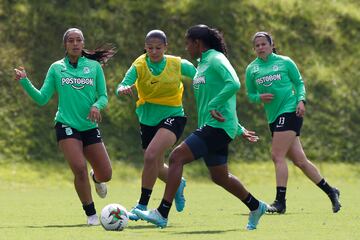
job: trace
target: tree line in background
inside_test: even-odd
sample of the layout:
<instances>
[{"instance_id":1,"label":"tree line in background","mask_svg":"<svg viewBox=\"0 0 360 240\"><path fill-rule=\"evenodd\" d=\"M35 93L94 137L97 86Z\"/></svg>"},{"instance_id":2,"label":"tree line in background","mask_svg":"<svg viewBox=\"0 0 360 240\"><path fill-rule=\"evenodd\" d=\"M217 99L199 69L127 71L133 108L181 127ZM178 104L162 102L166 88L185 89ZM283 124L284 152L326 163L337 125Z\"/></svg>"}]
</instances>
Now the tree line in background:
<instances>
[{"instance_id":1,"label":"tree line in background","mask_svg":"<svg viewBox=\"0 0 360 240\"><path fill-rule=\"evenodd\" d=\"M25 66L29 77L36 87L40 87L50 64L64 56L62 37L65 30L70 27L77 27L83 30L85 37L85 46L90 49L104 43L114 43L117 47L118 53L104 68L108 89L109 105L103 112L103 122L100 126L107 147L112 160L119 160L134 164L142 163L142 155L137 119L135 113L135 99L127 98L118 99L114 93L116 87L135 58L143 53L144 37L149 30L162 29L167 34L169 43L168 53L189 59L185 50L184 35L187 28L200 23L215 27L222 31L229 49L229 58L239 75L242 87L238 94L238 115L242 124L249 129L253 129L259 134L261 141L256 144L247 143L239 138L230 147L232 161L268 160L271 139L262 106L250 104L246 97L244 76L245 66L255 58L250 37L257 31L268 31L273 35L278 52L291 57L297 64L304 78L307 90L307 111L302 132L302 141L309 158L313 160L359 162L360 129L357 125L360 120L360 89L358 81L360 74L358 59L360 55L360 16L358 12L360 2L353 0L294 1L230 0L223 1L209 0L159 0L155 3L150 0L80 0L76 1L54 0L45 1L25 0L0 0L0 95L0 161L30 160L49 161L63 159L57 149L53 125L53 120L57 107L56 95L45 107L38 107L21 89L13 79L13 68L20 65ZM189 118L184 137L196 128L196 111L190 81L185 81L184 106Z\"/></svg>"}]
</instances>

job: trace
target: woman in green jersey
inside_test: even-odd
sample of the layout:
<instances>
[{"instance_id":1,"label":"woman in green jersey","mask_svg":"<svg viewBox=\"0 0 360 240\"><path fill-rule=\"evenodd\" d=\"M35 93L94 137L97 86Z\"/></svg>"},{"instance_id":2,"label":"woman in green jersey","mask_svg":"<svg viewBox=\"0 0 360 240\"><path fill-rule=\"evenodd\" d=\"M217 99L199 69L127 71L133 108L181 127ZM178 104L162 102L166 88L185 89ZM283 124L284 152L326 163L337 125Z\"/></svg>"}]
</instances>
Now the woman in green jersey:
<instances>
[{"instance_id":1,"label":"woman in green jersey","mask_svg":"<svg viewBox=\"0 0 360 240\"><path fill-rule=\"evenodd\" d=\"M256 142L258 138L253 131L248 131L239 125L236 110L236 94L240 87L240 83L238 78L234 69L226 57L227 49L223 38L218 30L210 28L205 25L197 25L188 29L186 36L186 43L187 49L192 59L199 59L196 76L193 79L193 86L198 112L198 128L191 134L178 146L173 150L170 156L169 174L163 198L158 208L150 211L145 211L135 210L135 213L141 218L162 228L167 227L168 216L173 198L180 183L184 165L198 159L203 158L206 165L210 173L212 181L223 188L243 202L250 209L249 220L246 228L250 230L255 229L261 216L266 212L267 205L252 196L238 179L228 171L228 166L227 162L228 154L228 144L234 139L236 135L241 135L251 142Z\"/></svg>"},{"instance_id":2,"label":"woman in green jersey","mask_svg":"<svg viewBox=\"0 0 360 240\"><path fill-rule=\"evenodd\" d=\"M167 48L167 38L164 32L160 30L152 30L145 36L145 53L137 58L127 72L124 78L116 90L117 95L133 95L132 87L135 86L138 96L136 111L140 124L140 131L142 143L142 147L144 150L144 165L142 174L141 193L139 201L129 213L129 218L135 221L139 219L137 215L133 213L134 209L146 210L155 183L157 178L167 183L168 173L168 167L164 162L165 153L173 146L180 137L184 129L186 122L186 118L182 104L183 85L181 81L182 77L193 78L197 69L193 65L193 64L182 58L164 54ZM176 209L180 212L184 209L185 201L183 193L186 183L183 177L176 193L175 200Z\"/></svg>"},{"instance_id":3,"label":"woman in green jersey","mask_svg":"<svg viewBox=\"0 0 360 240\"><path fill-rule=\"evenodd\" d=\"M95 184L96 191L101 198L105 198L107 191L105 183L111 179L112 174L112 170L108 154L104 145L98 128L98 124L101 120L101 115L100 110L104 108L108 103L104 74L100 63L103 64L116 53L113 48L99 48L93 51L84 49L84 37L82 31L76 28L70 28L64 34L63 39L66 55L64 58L52 64L49 69L43 84L40 90L36 89L29 80L23 67L15 68L15 78L22 86L27 93L34 101L40 105L45 105L56 91L58 94L58 110L55 117L55 127L58 144L65 157L69 164L74 176L74 185L81 202L86 215L88 225L98 225L99 221L92 198L86 160L89 162L92 168L90 174Z\"/></svg>"},{"instance_id":4,"label":"woman in green jersey","mask_svg":"<svg viewBox=\"0 0 360 240\"><path fill-rule=\"evenodd\" d=\"M307 159L301 144L299 137L305 111L305 98L306 94L303 80L295 63L288 57L276 54L272 37L267 32L257 32L252 39L257 58L249 64L246 70L246 84L248 97L251 102L258 103L263 103L272 136L272 159L275 166L277 190L275 200L268 209L268 212L286 213L286 190L288 178L288 170L285 157L290 158L296 166L300 168L308 178L320 187L329 197L332 203L332 208L334 213L339 211L341 206L339 202L339 190L329 185L320 174L319 171L313 163Z\"/></svg>"}]
</instances>

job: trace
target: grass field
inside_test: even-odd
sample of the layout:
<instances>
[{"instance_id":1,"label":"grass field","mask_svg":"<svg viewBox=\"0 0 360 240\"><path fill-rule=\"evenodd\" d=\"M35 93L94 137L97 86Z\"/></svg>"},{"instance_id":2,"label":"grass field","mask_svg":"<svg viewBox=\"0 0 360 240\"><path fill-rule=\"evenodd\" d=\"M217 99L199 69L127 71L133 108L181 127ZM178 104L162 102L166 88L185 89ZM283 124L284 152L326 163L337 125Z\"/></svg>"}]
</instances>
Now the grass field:
<instances>
[{"instance_id":1,"label":"grass field","mask_svg":"<svg viewBox=\"0 0 360 240\"><path fill-rule=\"evenodd\" d=\"M94 239L98 240L107 239L154 239L158 240L167 239L229 239L276 240L289 239L293 240L308 239L324 240L329 239L354 240L360 239L360 209L358 205L360 201L360 164L317 164L320 169L330 182L341 190L341 200L343 207L339 213L333 215L330 202L323 192L311 183L299 170L289 165L289 176L287 211L286 215L267 215L262 218L257 230L253 231L245 231L247 220L248 210L240 201L206 179L195 177L195 172L202 167L199 163L185 171L188 182L186 192L187 205L183 213L177 213L174 207L169 216L169 227L165 229L158 229L149 224L142 221L130 222L128 227L122 232L106 232L101 226L89 227L85 225L86 219L72 184L72 177L66 164L35 164L13 163L11 164L2 164L0 171L0 240L17 240L21 239L34 240ZM140 179L140 174L138 170L124 166L117 162L114 166L114 176L112 181L108 184L109 192L107 199L101 199L94 194L95 204L99 213L102 207L109 203L119 203L128 208L132 207L138 198ZM273 169L272 163L255 163L253 164L239 164L230 168L246 185L251 192L257 197L268 202L272 202L275 192ZM157 207L163 192L164 184L159 181L156 185L150 204L151 208Z\"/></svg>"}]
</instances>

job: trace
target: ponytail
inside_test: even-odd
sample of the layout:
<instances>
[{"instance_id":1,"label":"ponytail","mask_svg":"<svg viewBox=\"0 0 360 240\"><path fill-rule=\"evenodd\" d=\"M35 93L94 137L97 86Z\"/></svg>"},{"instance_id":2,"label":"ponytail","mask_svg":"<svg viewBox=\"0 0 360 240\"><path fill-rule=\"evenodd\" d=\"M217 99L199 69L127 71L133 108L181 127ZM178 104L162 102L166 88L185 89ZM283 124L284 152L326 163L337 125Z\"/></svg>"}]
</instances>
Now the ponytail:
<instances>
[{"instance_id":1,"label":"ponytail","mask_svg":"<svg viewBox=\"0 0 360 240\"><path fill-rule=\"evenodd\" d=\"M116 47L112 44L107 43L100 46L93 50L83 49L82 52L82 56L83 56L90 59L95 60L102 64L106 64L107 61L116 54ZM77 28L71 28L67 29L63 36L63 43L65 44L68 38L70 32L77 32L82 40L83 41L85 41L83 34L81 30Z\"/></svg>"},{"instance_id":2,"label":"ponytail","mask_svg":"<svg viewBox=\"0 0 360 240\"><path fill-rule=\"evenodd\" d=\"M115 46L112 44L107 43L100 46L93 50L83 49L82 51L82 55L87 58L98 61L98 62L102 64L106 64L109 59L115 55L117 51Z\"/></svg>"}]
</instances>

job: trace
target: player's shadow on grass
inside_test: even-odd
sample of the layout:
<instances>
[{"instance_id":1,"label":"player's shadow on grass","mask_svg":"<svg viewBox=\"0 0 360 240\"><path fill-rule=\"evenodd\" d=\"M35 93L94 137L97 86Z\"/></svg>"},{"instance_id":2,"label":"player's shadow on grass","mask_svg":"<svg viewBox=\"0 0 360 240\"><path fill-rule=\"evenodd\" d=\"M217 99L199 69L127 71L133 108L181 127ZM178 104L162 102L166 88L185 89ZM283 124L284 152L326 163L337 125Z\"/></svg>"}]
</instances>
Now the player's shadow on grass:
<instances>
[{"instance_id":1,"label":"player's shadow on grass","mask_svg":"<svg viewBox=\"0 0 360 240\"><path fill-rule=\"evenodd\" d=\"M285 214L271 213L266 212L262 217L271 216L277 216L292 215L296 215L313 214L310 212L304 212L300 211L302 212L286 212ZM235 215L248 217L250 215L247 213L244 213L240 214L233 214Z\"/></svg>"},{"instance_id":2,"label":"player's shadow on grass","mask_svg":"<svg viewBox=\"0 0 360 240\"><path fill-rule=\"evenodd\" d=\"M150 224L146 225L142 225L134 226L128 226L125 228L130 229L154 229L158 228L154 225ZM171 226L167 226L166 229L171 228Z\"/></svg>"},{"instance_id":3,"label":"player's shadow on grass","mask_svg":"<svg viewBox=\"0 0 360 240\"><path fill-rule=\"evenodd\" d=\"M200 231L191 231L177 232L173 234L179 235L182 234L182 235L189 234L210 234L208 235L213 234L218 234L230 232L240 231L243 229L230 229L226 230L216 230ZM244 230L245 232L245 229Z\"/></svg>"},{"instance_id":4,"label":"player's shadow on grass","mask_svg":"<svg viewBox=\"0 0 360 240\"><path fill-rule=\"evenodd\" d=\"M84 227L90 227L89 225L85 224L75 224L71 225L52 225L36 226L26 226L26 228L69 228Z\"/></svg>"}]
</instances>

